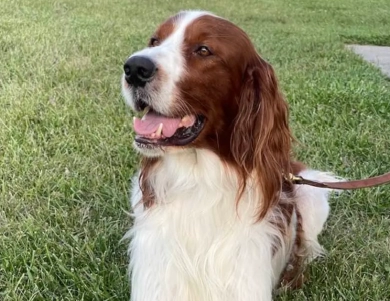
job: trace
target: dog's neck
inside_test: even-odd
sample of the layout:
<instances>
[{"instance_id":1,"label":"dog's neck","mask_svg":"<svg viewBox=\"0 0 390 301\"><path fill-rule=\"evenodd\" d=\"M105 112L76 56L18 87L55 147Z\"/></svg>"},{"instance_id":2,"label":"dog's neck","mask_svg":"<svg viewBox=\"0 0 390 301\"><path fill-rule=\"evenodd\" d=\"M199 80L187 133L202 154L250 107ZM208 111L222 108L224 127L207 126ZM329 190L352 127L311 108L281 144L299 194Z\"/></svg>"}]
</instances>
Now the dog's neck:
<instances>
[{"instance_id":1,"label":"dog's neck","mask_svg":"<svg viewBox=\"0 0 390 301\"><path fill-rule=\"evenodd\" d=\"M187 203L188 207L197 210L204 210L216 206L231 207L224 210L240 215L247 215L249 211L253 216L261 198L260 191L249 181L246 189L237 207L237 200L239 188L239 182L236 170L223 161L215 154L209 150L199 149L191 149L173 153L167 153L157 161L148 176L148 183L153 190L154 200L156 205L163 204L171 204L175 202L180 203L183 207Z\"/></svg>"},{"instance_id":2,"label":"dog's neck","mask_svg":"<svg viewBox=\"0 0 390 301\"><path fill-rule=\"evenodd\" d=\"M203 189L207 188L214 189L223 185L226 185L226 182L231 185L237 181L232 169L215 154L209 150L199 149L189 149L178 152L167 153L158 160L150 177L151 185L156 184L164 186L164 189L169 189L171 188L183 190L190 188L191 190L195 186L201 185Z\"/></svg>"}]
</instances>

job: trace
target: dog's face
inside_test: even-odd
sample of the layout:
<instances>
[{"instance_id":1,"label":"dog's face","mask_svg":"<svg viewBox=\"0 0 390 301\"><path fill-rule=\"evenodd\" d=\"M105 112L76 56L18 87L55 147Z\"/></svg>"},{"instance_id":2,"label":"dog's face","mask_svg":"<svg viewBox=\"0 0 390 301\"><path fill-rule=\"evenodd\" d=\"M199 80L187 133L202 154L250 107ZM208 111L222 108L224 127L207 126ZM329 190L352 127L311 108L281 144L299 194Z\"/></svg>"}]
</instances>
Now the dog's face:
<instances>
[{"instance_id":1,"label":"dog's face","mask_svg":"<svg viewBox=\"0 0 390 301\"><path fill-rule=\"evenodd\" d=\"M192 148L199 148L211 150L224 162L237 169L244 184L247 178L257 174L265 198L271 200L270 204L277 199L277 194L280 190L283 174L290 172L290 161L291 139L288 123L288 108L279 90L272 67L258 55L246 33L231 22L208 13L196 12L181 12L163 23L150 38L148 47L130 56L124 65L124 73L122 81L122 92L128 104L137 112L145 111L142 119L134 118L135 146L145 157L161 157L165 154Z\"/></svg>"},{"instance_id":2,"label":"dog's face","mask_svg":"<svg viewBox=\"0 0 390 301\"><path fill-rule=\"evenodd\" d=\"M226 143L234 120L238 112L238 98L248 58L248 52L255 54L254 48L244 32L228 21L203 12L182 12L170 18L162 24L150 38L148 47L131 55L125 63L122 84L123 94L128 104L137 112L146 111L143 119L134 119L135 139L135 147L145 156L161 156L167 151L191 147L199 147L218 148L217 143Z\"/></svg>"}]
</instances>

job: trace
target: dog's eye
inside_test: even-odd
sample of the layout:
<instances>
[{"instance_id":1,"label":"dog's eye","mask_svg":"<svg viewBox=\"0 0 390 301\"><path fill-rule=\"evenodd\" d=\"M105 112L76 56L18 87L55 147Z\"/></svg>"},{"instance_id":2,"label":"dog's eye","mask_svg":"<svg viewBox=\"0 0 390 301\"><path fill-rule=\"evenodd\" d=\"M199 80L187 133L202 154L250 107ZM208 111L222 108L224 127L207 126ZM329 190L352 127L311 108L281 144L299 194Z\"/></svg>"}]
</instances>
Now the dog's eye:
<instances>
[{"instance_id":1,"label":"dog's eye","mask_svg":"<svg viewBox=\"0 0 390 301\"><path fill-rule=\"evenodd\" d=\"M204 57L208 56L212 54L208 47L204 46L200 46L196 51L197 54Z\"/></svg>"},{"instance_id":2,"label":"dog's eye","mask_svg":"<svg viewBox=\"0 0 390 301\"><path fill-rule=\"evenodd\" d=\"M151 47L155 47L159 45L160 45L160 43L158 39L153 37L150 39L149 46Z\"/></svg>"}]
</instances>

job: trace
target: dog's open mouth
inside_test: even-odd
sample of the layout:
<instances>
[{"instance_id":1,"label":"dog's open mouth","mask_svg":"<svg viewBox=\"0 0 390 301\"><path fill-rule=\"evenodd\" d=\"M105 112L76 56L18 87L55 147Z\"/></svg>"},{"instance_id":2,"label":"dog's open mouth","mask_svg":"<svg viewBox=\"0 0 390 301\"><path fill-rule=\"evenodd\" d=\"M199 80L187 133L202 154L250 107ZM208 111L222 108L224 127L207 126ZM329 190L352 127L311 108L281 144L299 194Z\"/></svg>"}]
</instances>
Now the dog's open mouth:
<instances>
[{"instance_id":1,"label":"dog's open mouth","mask_svg":"<svg viewBox=\"0 0 390 301\"><path fill-rule=\"evenodd\" d=\"M188 144L197 138L203 128L205 119L203 116L191 115L187 115L181 118L172 117L168 117L154 111L150 106L145 109L145 115L140 119L134 116L134 130L136 134L135 141L141 144L146 144L160 146L183 146Z\"/></svg>"}]
</instances>

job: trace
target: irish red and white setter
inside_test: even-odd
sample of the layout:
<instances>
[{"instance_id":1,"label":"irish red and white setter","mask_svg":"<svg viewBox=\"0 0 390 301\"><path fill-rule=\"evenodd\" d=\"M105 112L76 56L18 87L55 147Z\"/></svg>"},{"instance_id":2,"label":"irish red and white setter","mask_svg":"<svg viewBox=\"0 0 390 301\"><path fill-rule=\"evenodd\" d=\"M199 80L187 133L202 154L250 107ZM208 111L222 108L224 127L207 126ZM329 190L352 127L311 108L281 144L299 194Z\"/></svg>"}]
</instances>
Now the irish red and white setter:
<instances>
[{"instance_id":1,"label":"irish red and white setter","mask_svg":"<svg viewBox=\"0 0 390 301\"><path fill-rule=\"evenodd\" d=\"M319 181L336 181L331 175L306 168L303 164L293 161L291 153L291 135L288 123L288 107L281 93L272 66L261 58L245 32L227 20L204 11L184 11L170 18L157 28L149 41L148 47L131 55L125 63L122 87L124 98L134 111L143 113L142 119L134 117L135 147L143 156L140 171L134 178L131 201L134 212L134 225L125 237L131 238L130 247L131 301L257 301L272 300L272 290L282 284L296 286L301 284L304 265L323 251L317 240L329 213L328 198L329 191L306 186L295 187L285 176L291 173Z\"/></svg>"}]
</instances>

